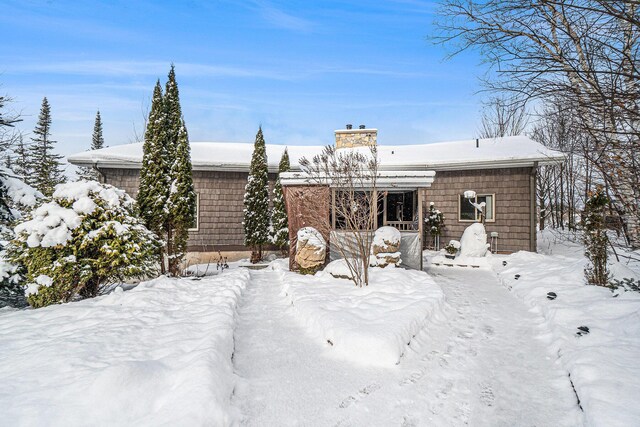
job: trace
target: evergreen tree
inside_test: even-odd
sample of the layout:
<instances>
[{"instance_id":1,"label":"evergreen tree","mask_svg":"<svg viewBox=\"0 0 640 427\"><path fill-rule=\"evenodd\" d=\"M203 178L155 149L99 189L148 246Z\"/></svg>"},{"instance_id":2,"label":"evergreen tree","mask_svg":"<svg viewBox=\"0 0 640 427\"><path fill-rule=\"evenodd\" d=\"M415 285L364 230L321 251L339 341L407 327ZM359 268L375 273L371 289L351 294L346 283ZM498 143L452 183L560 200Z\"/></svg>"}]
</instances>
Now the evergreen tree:
<instances>
[{"instance_id":1,"label":"evergreen tree","mask_svg":"<svg viewBox=\"0 0 640 427\"><path fill-rule=\"evenodd\" d=\"M164 100L166 115L167 151L169 153L175 153L179 138L184 124L182 118L182 114L179 96L178 86L176 81L174 65L172 64L168 75L168 79L165 86ZM167 173L170 173L174 157L169 157L172 161L168 166Z\"/></svg>"},{"instance_id":2,"label":"evergreen tree","mask_svg":"<svg viewBox=\"0 0 640 427\"><path fill-rule=\"evenodd\" d=\"M583 230L583 236L585 247L585 256L591 263L585 267L585 277L590 285L609 286L609 273L607 265L608 255L607 248L609 241L606 233L605 216L606 209L610 202L602 186L597 185L595 192L589 192L589 196L586 202L582 220Z\"/></svg>"},{"instance_id":3,"label":"evergreen tree","mask_svg":"<svg viewBox=\"0 0 640 427\"><path fill-rule=\"evenodd\" d=\"M266 151L265 143L261 126L256 136L249 175L247 184L245 188L244 203L244 219L243 223L245 238L245 245L250 246L252 250L251 262L256 263L262 258L262 246L269 241L270 216L269 205L268 173Z\"/></svg>"},{"instance_id":4,"label":"evergreen tree","mask_svg":"<svg viewBox=\"0 0 640 427\"><path fill-rule=\"evenodd\" d=\"M97 110L92 137L91 150L98 150L104 148L104 142L102 125L100 112ZM99 176L98 172L94 169L89 167L81 167L78 176L80 179L91 180L98 180Z\"/></svg>"},{"instance_id":5,"label":"evergreen tree","mask_svg":"<svg viewBox=\"0 0 640 427\"><path fill-rule=\"evenodd\" d=\"M56 141L51 139L51 117L50 106L46 97L43 100L37 124L33 132L35 136L31 138L33 143L30 149L30 162L32 165L32 182L33 186L46 196L50 196L53 192L54 187L58 184L65 182L65 178L63 172L61 162L63 156L54 153L53 151Z\"/></svg>"},{"instance_id":6,"label":"evergreen tree","mask_svg":"<svg viewBox=\"0 0 640 427\"><path fill-rule=\"evenodd\" d=\"M174 276L179 274L179 267L183 260L187 249L188 229L196 226L196 195L194 189L192 177L192 168L188 135L184 120L181 120L181 125L176 146L175 160L172 166L171 175L172 181L168 204L170 222L168 230L170 238L168 240L171 247L169 254L169 272Z\"/></svg>"},{"instance_id":7,"label":"evergreen tree","mask_svg":"<svg viewBox=\"0 0 640 427\"><path fill-rule=\"evenodd\" d=\"M284 196L279 175L274 186L272 204L273 202L272 217L272 242L281 249L284 255L288 251L289 241L288 220ZM286 148L280 160L279 169L279 174L290 170L290 162L287 149Z\"/></svg>"},{"instance_id":8,"label":"evergreen tree","mask_svg":"<svg viewBox=\"0 0 640 427\"><path fill-rule=\"evenodd\" d=\"M12 170L28 184L32 184L33 165L29 155L30 149L29 145L25 145L22 135L20 135L14 148L14 155L13 159Z\"/></svg>"},{"instance_id":9,"label":"evergreen tree","mask_svg":"<svg viewBox=\"0 0 640 427\"><path fill-rule=\"evenodd\" d=\"M192 172L188 134L181 110L178 85L176 79L174 66L172 63L165 89L164 100L166 115L166 126L168 162L171 168L167 171L171 182L169 198L167 204L168 217L165 226L167 241L167 251L169 262L169 273L176 277L179 273L179 268L186 253L188 234L188 229L195 225L196 205L196 196L193 185Z\"/></svg>"},{"instance_id":10,"label":"evergreen tree","mask_svg":"<svg viewBox=\"0 0 640 427\"><path fill-rule=\"evenodd\" d=\"M167 164L168 155L166 151L166 115L161 86L159 79L154 89L151 108L145 133L143 148L143 157L140 177L139 192L137 198L141 216L147 228L154 232L159 236L164 236L163 232L167 217L166 207L170 182L167 172L169 168ZM163 272L164 274L164 262L161 262Z\"/></svg>"}]
</instances>

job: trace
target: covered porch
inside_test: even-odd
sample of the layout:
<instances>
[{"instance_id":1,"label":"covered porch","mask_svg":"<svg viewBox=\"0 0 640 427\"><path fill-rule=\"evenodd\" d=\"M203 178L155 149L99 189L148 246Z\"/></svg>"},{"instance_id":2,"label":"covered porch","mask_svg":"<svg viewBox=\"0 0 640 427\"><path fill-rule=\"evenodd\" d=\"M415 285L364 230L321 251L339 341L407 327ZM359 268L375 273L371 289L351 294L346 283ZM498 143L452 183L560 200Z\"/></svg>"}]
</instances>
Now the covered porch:
<instances>
[{"instance_id":1,"label":"covered porch","mask_svg":"<svg viewBox=\"0 0 640 427\"><path fill-rule=\"evenodd\" d=\"M329 260L341 259L341 251L337 250L335 245L340 245L343 239L353 239L353 229L348 226L345 220L336 209L336 200L346 191L366 194L368 200L375 201L369 210L372 216L371 227L367 232L372 233L381 226L390 226L399 230L402 236L400 249L403 268L422 269L423 226L424 222L423 201L423 189L430 187L435 178L435 171L400 171L387 170L379 172L375 186L370 188L345 189L328 182L319 185L303 173L297 172L282 173L280 177L284 190L289 220L289 233L291 245L290 256L291 261L295 258L295 246L298 230L303 227L310 226L318 229L329 243ZM295 269L293 260L290 265Z\"/></svg>"}]
</instances>

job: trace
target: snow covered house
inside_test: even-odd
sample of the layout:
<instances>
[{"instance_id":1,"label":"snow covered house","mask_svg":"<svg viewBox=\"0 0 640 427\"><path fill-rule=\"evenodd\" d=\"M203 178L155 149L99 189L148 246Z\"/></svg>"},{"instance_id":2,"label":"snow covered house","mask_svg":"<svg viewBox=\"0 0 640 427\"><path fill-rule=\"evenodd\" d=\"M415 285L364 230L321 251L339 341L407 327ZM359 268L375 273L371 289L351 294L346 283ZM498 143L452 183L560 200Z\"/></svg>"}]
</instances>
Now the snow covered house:
<instances>
[{"instance_id":1,"label":"snow covered house","mask_svg":"<svg viewBox=\"0 0 640 427\"><path fill-rule=\"evenodd\" d=\"M479 220L478 214L464 194L468 190L476 192L474 202L486 204L485 224L488 234L494 233L500 253L536 249L536 170L539 165L559 162L563 157L525 136L410 145L378 145L381 177L378 182L378 191L384 191L376 221L377 226L390 225L400 229L411 248L424 246L423 217L431 201L444 213L446 226L440 241L459 238L466 226ZM196 227L190 231L189 251L200 253L217 251L244 252L242 223L243 198L253 147L250 143L191 142L194 184L198 197L198 215ZM313 216L317 217L319 212L331 219L331 200L337 189L312 185L301 176L297 162L301 157L310 158L323 150L322 146L288 146L293 169L283 181L289 210L290 236L294 237L301 226L313 225ZM92 167L99 171L103 181L125 190L133 197L137 195L142 155L142 143L135 143L79 153L68 157L69 162L78 166ZM335 130L337 148L377 144L377 129L355 128ZM275 180L278 164L285 146L268 144L267 153L271 181ZM339 228L334 218L331 224L335 232ZM409 262L410 266L419 268L419 264Z\"/></svg>"}]
</instances>

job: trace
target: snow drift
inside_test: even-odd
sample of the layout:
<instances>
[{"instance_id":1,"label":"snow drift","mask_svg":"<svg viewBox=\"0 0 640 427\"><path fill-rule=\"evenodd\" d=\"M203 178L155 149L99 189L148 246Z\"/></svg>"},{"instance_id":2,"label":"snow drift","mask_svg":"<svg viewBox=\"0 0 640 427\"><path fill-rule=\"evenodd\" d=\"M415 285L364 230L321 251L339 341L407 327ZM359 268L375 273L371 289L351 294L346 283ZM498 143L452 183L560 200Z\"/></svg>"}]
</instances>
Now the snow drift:
<instances>
[{"instance_id":1,"label":"snow drift","mask_svg":"<svg viewBox=\"0 0 640 427\"><path fill-rule=\"evenodd\" d=\"M369 286L361 288L354 286L353 282L346 279L338 279L323 271L313 276L305 276L283 271L284 290L294 309L295 316L310 334L322 342L332 346L332 351L336 356L362 365L379 366L393 366L398 363L409 342L428 322L430 318L440 311L444 298L441 288L424 272L397 268L391 269L371 269Z\"/></svg>"},{"instance_id":2,"label":"snow drift","mask_svg":"<svg viewBox=\"0 0 640 427\"><path fill-rule=\"evenodd\" d=\"M229 425L236 421L238 415L229 402L235 385L231 358L233 351L233 333L237 300L249 281L249 273L243 268L198 281L162 278L146 282L127 292L120 289L104 297L34 310L0 312L0 403L3 424L15 426L28 425L70 426L89 425L170 425L174 426Z\"/></svg>"}]
</instances>

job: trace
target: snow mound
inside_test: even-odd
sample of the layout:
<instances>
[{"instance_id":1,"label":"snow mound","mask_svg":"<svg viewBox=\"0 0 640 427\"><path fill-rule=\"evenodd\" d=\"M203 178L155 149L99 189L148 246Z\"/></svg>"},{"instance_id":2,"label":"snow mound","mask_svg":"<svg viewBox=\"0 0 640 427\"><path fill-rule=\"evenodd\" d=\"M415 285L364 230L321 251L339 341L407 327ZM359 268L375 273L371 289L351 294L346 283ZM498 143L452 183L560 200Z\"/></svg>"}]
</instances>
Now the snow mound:
<instances>
[{"instance_id":1,"label":"snow mound","mask_svg":"<svg viewBox=\"0 0 640 427\"><path fill-rule=\"evenodd\" d=\"M572 253L562 246L572 245L567 242L561 242L556 249L564 255L545 255L528 252L519 252L506 257L491 257L493 267L503 284L530 307L532 312L539 314L545 319L544 326L549 332L553 353L558 355L560 363L569 373L584 412L587 425L618 426L637 425L640 418L640 408L636 401L640 391L640 366L637 359L640 354L640 292L622 292L616 298L609 289L585 284L583 269L587 262L579 245L573 245L577 250ZM619 278L634 274L633 270L619 264L611 270L619 274ZM589 334L577 335L577 328L583 326L589 327ZM552 301L546 297L550 291L557 295ZM539 241L545 241L544 236Z\"/></svg>"},{"instance_id":2,"label":"snow mound","mask_svg":"<svg viewBox=\"0 0 640 427\"><path fill-rule=\"evenodd\" d=\"M465 229L460 241L460 255L468 257L484 257L487 253L489 246L487 242L487 234L484 225L480 223L474 223Z\"/></svg>"},{"instance_id":3,"label":"snow mound","mask_svg":"<svg viewBox=\"0 0 640 427\"><path fill-rule=\"evenodd\" d=\"M323 271L330 274L334 277L352 279L353 275L347 264L346 260L341 258L333 261L326 265Z\"/></svg>"},{"instance_id":4,"label":"snow mound","mask_svg":"<svg viewBox=\"0 0 640 427\"><path fill-rule=\"evenodd\" d=\"M416 334L428 324L430 319L441 310L444 298L441 288L425 272L395 268L391 269L370 269L370 286L361 288L353 286L353 282L343 279L338 279L323 271L313 276L303 276L293 273L284 272L283 284L285 293L293 306L295 316L308 332L320 342L331 346L331 354L361 365L391 367L399 363L407 345Z\"/></svg>"},{"instance_id":5,"label":"snow mound","mask_svg":"<svg viewBox=\"0 0 640 427\"><path fill-rule=\"evenodd\" d=\"M238 269L218 276L197 281L162 278L143 283L128 292L116 292L93 299L34 310L0 311L0 369L2 425L82 426L87 425L163 425L182 426L205 425L233 425L239 421L238 411L231 406L230 401L236 382L231 359L236 308L241 293L249 281L247 269Z\"/></svg>"}]
</instances>

